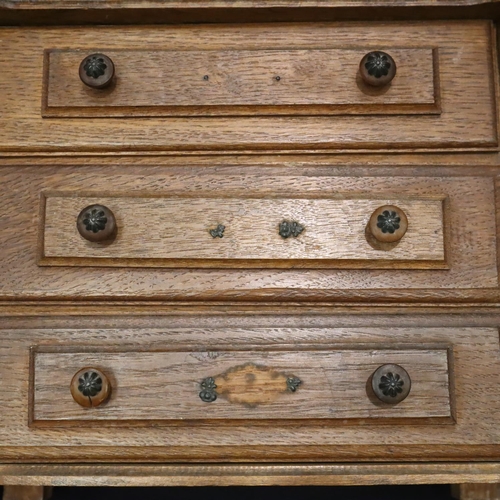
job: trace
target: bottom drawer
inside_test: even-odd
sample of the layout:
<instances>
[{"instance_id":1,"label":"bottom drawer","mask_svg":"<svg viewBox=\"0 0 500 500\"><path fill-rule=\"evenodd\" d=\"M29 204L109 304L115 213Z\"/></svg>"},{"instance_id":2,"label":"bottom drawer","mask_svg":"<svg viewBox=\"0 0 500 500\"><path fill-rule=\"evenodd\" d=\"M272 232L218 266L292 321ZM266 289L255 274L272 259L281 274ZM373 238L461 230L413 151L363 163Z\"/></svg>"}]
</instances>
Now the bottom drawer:
<instances>
[{"instance_id":1,"label":"bottom drawer","mask_svg":"<svg viewBox=\"0 0 500 500\"><path fill-rule=\"evenodd\" d=\"M64 352L64 348L52 352L45 347L43 351L33 348L33 423L47 421L53 422L91 420L123 422L140 421L210 420L250 420L373 419L438 417L451 418L447 349L349 349L335 348L312 350L279 351L269 350L255 352L232 350L203 351L137 352Z\"/></svg>"},{"instance_id":2,"label":"bottom drawer","mask_svg":"<svg viewBox=\"0 0 500 500\"><path fill-rule=\"evenodd\" d=\"M319 311L286 314L273 309L270 314L252 313L242 307L240 314L230 314L226 309L205 315L194 310L151 316L86 316L2 318L0 330L0 379L2 383L0 461L6 462L158 462L309 462L460 460L500 460L500 361L499 332L500 316L447 314L411 315L335 315Z\"/></svg>"}]
</instances>

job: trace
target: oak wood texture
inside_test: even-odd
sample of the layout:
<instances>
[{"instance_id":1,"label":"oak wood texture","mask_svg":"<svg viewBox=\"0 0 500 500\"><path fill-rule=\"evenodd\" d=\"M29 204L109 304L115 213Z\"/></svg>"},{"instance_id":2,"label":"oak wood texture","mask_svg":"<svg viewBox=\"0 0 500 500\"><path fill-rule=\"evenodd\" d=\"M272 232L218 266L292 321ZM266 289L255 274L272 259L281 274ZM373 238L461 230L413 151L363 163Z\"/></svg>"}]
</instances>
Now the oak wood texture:
<instances>
[{"instance_id":1,"label":"oak wood texture","mask_svg":"<svg viewBox=\"0 0 500 500\"><path fill-rule=\"evenodd\" d=\"M277 352L272 350L242 352L237 350L154 352L64 352L64 348L55 352L35 352L33 363L33 422L44 421L115 421L132 425L134 421L242 421L263 420L280 421L299 420L308 422L312 420L355 419L373 420L377 423L389 418L426 418L429 423L434 417L451 418L448 372L448 354L446 349L383 349L357 350L325 348L303 352L298 345L294 351ZM97 366L110 380L113 391L108 402L90 411L75 404L68 385L74 373L84 366ZM397 404L381 403L371 389L371 376L378 367L388 363L396 363L404 367L412 378L412 389L407 399ZM209 376L215 380L217 398L210 403L201 399L201 382ZM302 383L293 391L287 386L287 378L298 378Z\"/></svg>"},{"instance_id":2,"label":"oak wood texture","mask_svg":"<svg viewBox=\"0 0 500 500\"><path fill-rule=\"evenodd\" d=\"M60 17L52 0L30 3L38 22L87 21L98 11L101 18L113 23L112 8L129 23L134 8L134 22L181 19L218 20L244 16L244 21L292 18L319 21L363 14L371 23L230 26L55 28L2 30L3 68L16 61L16 71L0 79L3 117L0 122L1 163L3 210L0 214L0 311L0 378L3 384L0 435L0 483L16 485L78 484L93 485L354 484L461 483L460 490L485 500L496 487L483 484L500 482L499 396L499 305L497 239L499 199L495 182L499 167L494 91L498 95L495 52L489 22L376 23L372 20L403 16L454 16L467 12L493 18L497 4L457 1L465 10L432 7L411 11L395 0L390 11L374 9L363 0L321 2L330 9L261 9L245 0L235 2L221 14L206 8L217 4L183 2L179 9L154 10L154 2L100 2L92 13L77 0ZM159 269L38 268L35 264L43 242L39 230L45 211L38 212L40 193L64 191L76 196L100 193L112 196L198 196L216 188L223 197L239 197L254 188L260 195L296 198L332 191L372 194L404 192L402 197L443 196L446 269L323 269L319 270ZM261 356L270 351L299 358L337 347L357 355L371 351L449 350L449 417L330 419L327 426L310 420L242 420L191 420L128 426L107 421L51 422L28 426L33 400L34 371L30 371L29 348L35 344L41 352L54 355L68 349L83 356L105 356L110 352L168 354L214 352ZM362 48L434 51L434 89L440 115L358 116L276 116L160 118L85 118L40 118L43 50L89 51L104 48L120 52L139 45L153 51L353 50L353 33ZM214 372L220 390L232 394L231 408L250 403L239 378L224 379L230 370ZM252 375L261 383L269 372L248 364L237 374ZM344 153L340 155L305 157L290 155L291 150ZM258 150L288 153L265 158L231 154ZM263 392L266 399L286 380L281 372ZM137 378L161 376L141 361ZM190 154L202 150L224 154L213 158ZM387 155L348 153L387 150ZM307 384L289 396L302 397ZM434 155L433 151L461 152L454 155ZM209 407L225 401L222 394ZM15 466L5 462L33 462ZM15 10L27 6L15 1ZM181 150L191 155L174 156Z\"/></svg>"},{"instance_id":3,"label":"oak wood texture","mask_svg":"<svg viewBox=\"0 0 500 500\"><path fill-rule=\"evenodd\" d=\"M492 64L492 46L491 25L488 21L472 22L383 23L285 24L267 25L155 27L147 28L121 27L64 28L47 30L27 28L2 30L1 63L7 66L12 59L20 62L15 79L3 77L0 87L5 103L0 121L0 152L35 152L190 151L282 150L385 149L409 149L436 148L441 150L478 148L485 151L498 146L493 98L495 81ZM110 51L141 46L154 47L159 50L290 50L290 44L301 50L317 49L319 39L323 48L337 48L349 46L353 40L365 49L383 47L388 51L392 47L437 48L439 56L439 79L441 115L418 115L409 120L407 116L327 116L221 117L151 118L146 121L107 119L91 120L87 118L62 119L42 118L40 114L43 74L43 54L40 48L90 51L100 47Z\"/></svg>"},{"instance_id":4,"label":"oak wood texture","mask_svg":"<svg viewBox=\"0 0 500 500\"><path fill-rule=\"evenodd\" d=\"M452 498L459 500L499 500L500 498L499 484L495 483L491 484L475 484L468 483L462 484L452 485Z\"/></svg>"},{"instance_id":5,"label":"oak wood texture","mask_svg":"<svg viewBox=\"0 0 500 500\"><path fill-rule=\"evenodd\" d=\"M105 300L221 301L290 301L315 302L375 301L462 302L499 301L495 225L494 170L487 170L475 177L476 167L462 168L454 166L437 178L435 168L360 168L353 165L337 169L326 160L319 176L313 163L299 175L290 177L282 168L282 160L276 159L259 167L251 163L242 168L237 159L226 159L226 168L215 166L213 158L197 166L198 159L178 159L168 161L169 168L141 163L134 167L136 161L108 163L102 167L86 164L61 167L32 165L4 167L1 172L4 188L3 201L11 209L2 213L2 242L0 284L1 300L63 299L68 300ZM45 216L38 215L41 192L62 190L76 194L102 192L103 186L112 186L114 193L169 195L203 193L215 186L227 196L243 196L252 186L252 192L267 196L289 196L298 192L303 196L315 196L338 192L346 194L397 192L409 197L448 196L449 205L445 207L446 255L449 270L415 269L367 270L243 270L189 270L165 269L161 271L120 268L110 269L63 267L41 268L37 266L39 225Z\"/></svg>"},{"instance_id":6,"label":"oak wood texture","mask_svg":"<svg viewBox=\"0 0 500 500\"><path fill-rule=\"evenodd\" d=\"M455 483L462 478L471 481L495 481L500 477L498 463L476 463L472 462L464 464L457 463L411 464L269 464L263 465L247 464L221 464L137 465L58 465L4 464L0 465L0 481L10 485L13 481L25 484L51 484L55 486L235 486L296 486L313 485L321 486L383 485L420 484L444 484ZM491 500L479 497L473 500ZM482 488L486 489L490 485L484 484Z\"/></svg>"},{"instance_id":7,"label":"oak wood texture","mask_svg":"<svg viewBox=\"0 0 500 500\"><path fill-rule=\"evenodd\" d=\"M427 315L422 321L434 325L421 328L412 326L421 322L419 317L409 315L348 317L287 312L281 315L276 305L274 312L263 315L252 313L232 315L230 309L215 315L192 314L136 318L123 314L114 318L76 317L46 319L38 318L3 318L0 344L0 376L9 382L4 391L2 413L4 426L0 429L0 458L4 461L98 462L185 461L323 461L418 460L468 459L493 460L500 455L500 444L495 417L497 413L499 377L497 368L499 360L498 327L457 325L470 322L467 315ZM373 419L352 421L330 420L331 424L274 420L272 425L257 425L248 420L229 424L185 420L176 425L118 426L103 430L103 422L89 420L82 426L62 428L62 424L28 428L29 390L29 346L71 346L88 355L99 345L99 352L131 350L140 351L147 341L147 349L197 352L233 350L243 345L248 355L269 351L311 351L331 348L334 343L348 350L403 350L450 347L450 389L453 424L422 418L417 421L403 418L386 419L387 426ZM290 397L300 398L305 385ZM163 398L167 388L162 388L155 400ZM199 387L194 383L193 389L198 399ZM487 321L498 325L498 316ZM155 370L144 364L144 372Z\"/></svg>"},{"instance_id":8,"label":"oak wood texture","mask_svg":"<svg viewBox=\"0 0 500 500\"><path fill-rule=\"evenodd\" d=\"M27 0L10 0L3 2L3 6L13 9L76 9L80 8L91 9L106 9L110 8L119 9L130 9L160 7L192 9L197 8L221 8L228 9L247 8L275 8L284 7L288 8L299 7L331 7L335 8L348 7L369 7L378 6L397 7L402 5L423 7L436 5L434 0L325 0L241 0L237 2L230 0L211 0L207 1L197 0L168 0L164 1L158 0L107 0L89 6L88 2L84 0L41 0L33 4ZM455 7L466 5L496 4L499 0L440 0L440 4L449 7Z\"/></svg>"},{"instance_id":9,"label":"oak wood texture","mask_svg":"<svg viewBox=\"0 0 500 500\"><path fill-rule=\"evenodd\" d=\"M203 195L134 197L130 196L109 197L107 193L79 196L72 192L43 194L42 201L45 218L42 222L43 244L40 265L138 267L236 267L365 268L442 268L446 269L444 231L444 207L446 195L404 199L392 198L367 199L365 194L354 196L335 191L330 195L316 193L309 198L263 197L249 192L241 197L205 198L210 192ZM405 235L402 229L393 235L402 240L397 246L378 248L366 233L371 214L381 206L398 205L410 217L409 229ZM113 243L90 243L80 235L74 222L84 206L105 206L115 214L118 233ZM284 238L278 233L282 220L295 220L305 228L297 237ZM225 225L221 238L209 234L220 224ZM391 179L381 179L381 184L391 185Z\"/></svg>"},{"instance_id":10,"label":"oak wood texture","mask_svg":"<svg viewBox=\"0 0 500 500\"><path fill-rule=\"evenodd\" d=\"M52 487L36 486L5 485L3 487L3 493L2 500L49 500L52 496Z\"/></svg>"},{"instance_id":11,"label":"oak wood texture","mask_svg":"<svg viewBox=\"0 0 500 500\"><path fill-rule=\"evenodd\" d=\"M94 9L87 3L68 9L47 7L35 9L15 8L2 8L8 0L5 0L0 7L1 11L0 22L4 25L40 25L58 26L93 24L102 24L105 18L108 25L125 24L145 25L162 24L224 23L316 22L365 20L408 21L420 20L483 19L500 20L500 15L497 0L487 0L483 3L442 2L430 1L421 5L397 0L390 5L365 2L365 4L316 7L296 5L292 7L262 7L256 8L244 7L223 8L211 7L209 3L193 8L177 8L169 8L164 4L131 10L123 6L115 8L121 4L98 3Z\"/></svg>"},{"instance_id":12,"label":"oak wood texture","mask_svg":"<svg viewBox=\"0 0 500 500\"><path fill-rule=\"evenodd\" d=\"M44 79L46 91L43 96L42 115L48 117L175 116L263 115L322 115L343 114L376 115L397 114L439 114L439 77L436 66L438 55L430 48L390 48L391 55L398 61L398 76L387 89L375 89L363 83L359 69L360 61L369 50L361 48L274 50L159 50L153 51L131 47L127 50L100 50L113 60L117 68L117 80L111 89L89 91L81 82L76 69L87 54L80 50L48 50L45 55Z\"/></svg>"}]
</instances>

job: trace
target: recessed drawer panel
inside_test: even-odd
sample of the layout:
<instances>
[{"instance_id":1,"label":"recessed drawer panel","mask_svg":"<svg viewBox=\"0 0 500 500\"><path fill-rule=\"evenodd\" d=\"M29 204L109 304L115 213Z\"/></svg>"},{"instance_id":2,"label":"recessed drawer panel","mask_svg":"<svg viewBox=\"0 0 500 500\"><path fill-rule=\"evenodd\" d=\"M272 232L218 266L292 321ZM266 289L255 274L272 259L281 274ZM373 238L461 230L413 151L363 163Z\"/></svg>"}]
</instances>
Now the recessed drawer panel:
<instances>
[{"instance_id":1,"label":"recessed drawer panel","mask_svg":"<svg viewBox=\"0 0 500 500\"><path fill-rule=\"evenodd\" d=\"M486 21L456 22L427 22L404 23L296 23L196 26L109 27L101 26L57 28L49 30L35 28L2 30L0 62L5 67L20 59L15 76L0 76L0 95L4 95L0 125L0 152L98 152L233 151L418 150L492 150L497 147L494 57L491 24Z\"/></svg>"},{"instance_id":2,"label":"recessed drawer panel","mask_svg":"<svg viewBox=\"0 0 500 500\"><path fill-rule=\"evenodd\" d=\"M104 307L83 304L77 314L36 316L38 309L29 308L30 316L3 317L0 332L0 377L4 384L0 441L0 457L3 461L130 462L286 460L323 461L358 461L361 453L364 460L452 460L467 457L495 460L500 456L500 397L498 315L479 314L471 315L432 313L428 308L422 313L401 312L385 314L374 308L371 315L345 312L331 315L332 307L303 307L280 305L263 308L212 306L205 315L192 307L170 309L111 307L112 315L99 316Z\"/></svg>"},{"instance_id":3,"label":"recessed drawer panel","mask_svg":"<svg viewBox=\"0 0 500 500\"><path fill-rule=\"evenodd\" d=\"M359 74L359 62L372 50L368 47L352 49L241 50L227 51L203 50L192 51L138 50L98 50L110 58L116 69L116 76L107 89L92 89L83 84L76 69L82 61L94 62L92 54L79 50L47 50L45 65L46 90L43 112L44 116L173 116L262 115L293 114L308 115L341 114L440 114L434 59L438 57L432 48L391 48L387 50L397 63L397 77L391 84L390 91L365 84ZM89 67L90 85L103 75L97 74L106 70L103 58L102 69Z\"/></svg>"},{"instance_id":4,"label":"recessed drawer panel","mask_svg":"<svg viewBox=\"0 0 500 500\"><path fill-rule=\"evenodd\" d=\"M45 201L44 248L40 265L126 266L201 267L345 267L370 268L392 267L405 268L446 268L443 221L444 197L414 198L388 198L372 199L335 193L329 198L230 197L225 198L181 197L110 197L105 195L84 197L71 194L48 194Z\"/></svg>"},{"instance_id":5,"label":"recessed drawer panel","mask_svg":"<svg viewBox=\"0 0 500 500\"><path fill-rule=\"evenodd\" d=\"M265 351L261 352L229 351L203 352L197 351L149 352L34 352L34 386L33 421L97 420L126 421L242 419L247 420L375 419L394 418L451 418L447 349L384 350L375 348L367 350L333 349L302 351Z\"/></svg>"},{"instance_id":6,"label":"recessed drawer panel","mask_svg":"<svg viewBox=\"0 0 500 500\"><path fill-rule=\"evenodd\" d=\"M497 301L498 292L495 191L494 177L474 175L474 169L456 168L437 178L435 168L418 167L420 175L410 168L340 168L331 166L317 175L286 175L280 166L242 168L231 159L219 160L227 164L213 168L214 159L206 158L207 166L194 166L191 158L182 160L190 167L179 166L176 160L169 160L173 167L140 164L97 166L11 167L2 169L3 189L2 199L6 207L0 232L4 245L0 254L0 298L4 300L46 298L170 300L204 300L395 301Z\"/></svg>"}]
</instances>

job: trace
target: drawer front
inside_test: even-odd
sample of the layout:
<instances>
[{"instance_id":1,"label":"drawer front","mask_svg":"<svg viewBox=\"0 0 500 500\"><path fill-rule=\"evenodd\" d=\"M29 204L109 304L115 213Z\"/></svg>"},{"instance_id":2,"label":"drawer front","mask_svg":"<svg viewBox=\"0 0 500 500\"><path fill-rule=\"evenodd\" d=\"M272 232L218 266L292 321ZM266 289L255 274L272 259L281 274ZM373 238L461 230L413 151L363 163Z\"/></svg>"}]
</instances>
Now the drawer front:
<instances>
[{"instance_id":1,"label":"drawer front","mask_svg":"<svg viewBox=\"0 0 500 500\"><path fill-rule=\"evenodd\" d=\"M183 50L97 50L111 59L110 63L81 50L47 50L45 63L46 92L44 96L43 115L47 117L176 116L272 115L397 114L440 114L437 59L438 53L431 48L405 48L389 47L391 61L381 58L388 71L397 64L397 77L383 89L364 83L360 73L360 63L367 53L372 53L369 48L263 50ZM84 86L77 70L83 60L89 64L86 82L91 85L104 75L96 75L107 70L106 62L115 68L115 76L105 89L89 90L89 86ZM383 83L385 68L378 77ZM373 65L378 61L374 52Z\"/></svg>"},{"instance_id":2,"label":"drawer front","mask_svg":"<svg viewBox=\"0 0 500 500\"><path fill-rule=\"evenodd\" d=\"M369 317L319 315L275 308L271 314L234 314L220 308L206 316L197 313L132 317L123 314L110 317L3 318L0 333L0 375L4 384L0 434L0 457L4 460L99 461L244 460L278 460L358 461L362 450L364 459L410 460L467 457L491 459L500 456L499 409L499 364L498 329L489 317L490 326L463 327L468 318L457 315L376 315ZM393 382L395 395L390 393Z\"/></svg>"},{"instance_id":3,"label":"drawer front","mask_svg":"<svg viewBox=\"0 0 500 500\"><path fill-rule=\"evenodd\" d=\"M470 22L295 24L228 26L153 27L149 28L107 27L12 30L3 29L0 59L5 66L22 57L23 63L16 70L16 80L5 76L0 79L0 92L6 97L0 120L0 151L91 151L250 150L341 149L496 148L497 142L491 24L485 21ZM374 52L390 55L390 67L384 59L380 75L364 57ZM378 87L364 81L373 78L377 84L390 78L392 69L397 68L393 79ZM109 71L109 86L99 87ZM98 54L95 62L85 63L94 54Z\"/></svg>"},{"instance_id":4,"label":"drawer front","mask_svg":"<svg viewBox=\"0 0 500 500\"><path fill-rule=\"evenodd\" d=\"M334 349L254 352L235 351L117 352L95 353L67 352L40 352L35 348L33 355L33 422L102 421L128 422L132 421L225 420L253 420L374 419L379 422L386 418L451 418L447 349L386 350L374 348L367 350Z\"/></svg>"},{"instance_id":5,"label":"drawer front","mask_svg":"<svg viewBox=\"0 0 500 500\"><path fill-rule=\"evenodd\" d=\"M413 170L395 169L336 170L336 174L290 176L261 167L244 174L237 165L219 172L214 168L143 166L86 167L44 167L2 168L3 187L2 200L9 209L2 214L1 237L5 243L0 254L0 297L5 300L38 298L176 300L283 300L396 300L426 301L434 297L447 301L498 300L494 177L474 176L474 169L454 170L452 175L435 177L435 169L427 169L427 175L415 176ZM114 214L116 232L103 241L88 241L95 233L84 222L90 203L105 206ZM375 211L382 206L396 206L406 217L406 232L402 234L403 218L394 234L382 232L386 216ZM396 237L396 241L379 241L384 236ZM78 216L83 212L81 223L77 228Z\"/></svg>"},{"instance_id":6,"label":"drawer front","mask_svg":"<svg viewBox=\"0 0 500 500\"><path fill-rule=\"evenodd\" d=\"M106 194L83 197L68 193L47 193L42 199L45 221L42 229L44 245L39 265L64 265L134 267L290 267L411 268L448 268L445 261L444 220L445 195L425 198L386 198L374 200L333 193L331 198L292 198L248 197L204 198L200 196L184 197L110 197ZM108 228L115 223L117 228L108 235Z\"/></svg>"}]
</instances>

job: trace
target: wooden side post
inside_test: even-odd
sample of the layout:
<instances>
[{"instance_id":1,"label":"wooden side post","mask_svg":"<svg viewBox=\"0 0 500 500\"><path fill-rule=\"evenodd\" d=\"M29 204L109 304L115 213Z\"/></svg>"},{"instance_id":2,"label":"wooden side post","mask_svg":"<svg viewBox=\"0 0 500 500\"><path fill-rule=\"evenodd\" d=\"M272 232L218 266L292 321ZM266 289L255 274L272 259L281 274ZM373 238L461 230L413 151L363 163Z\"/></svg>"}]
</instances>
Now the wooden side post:
<instances>
[{"instance_id":1,"label":"wooden side post","mask_svg":"<svg viewBox=\"0 0 500 500\"><path fill-rule=\"evenodd\" d=\"M500 500L500 491L499 484L495 483L489 484L462 484L452 485L452 489L451 492L454 499L461 500Z\"/></svg>"},{"instance_id":2,"label":"wooden side post","mask_svg":"<svg viewBox=\"0 0 500 500\"><path fill-rule=\"evenodd\" d=\"M3 487L3 500L47 500L51 499L53 487L35 486L25 486L7 485Z\"/></svg>"}]
</instances>

